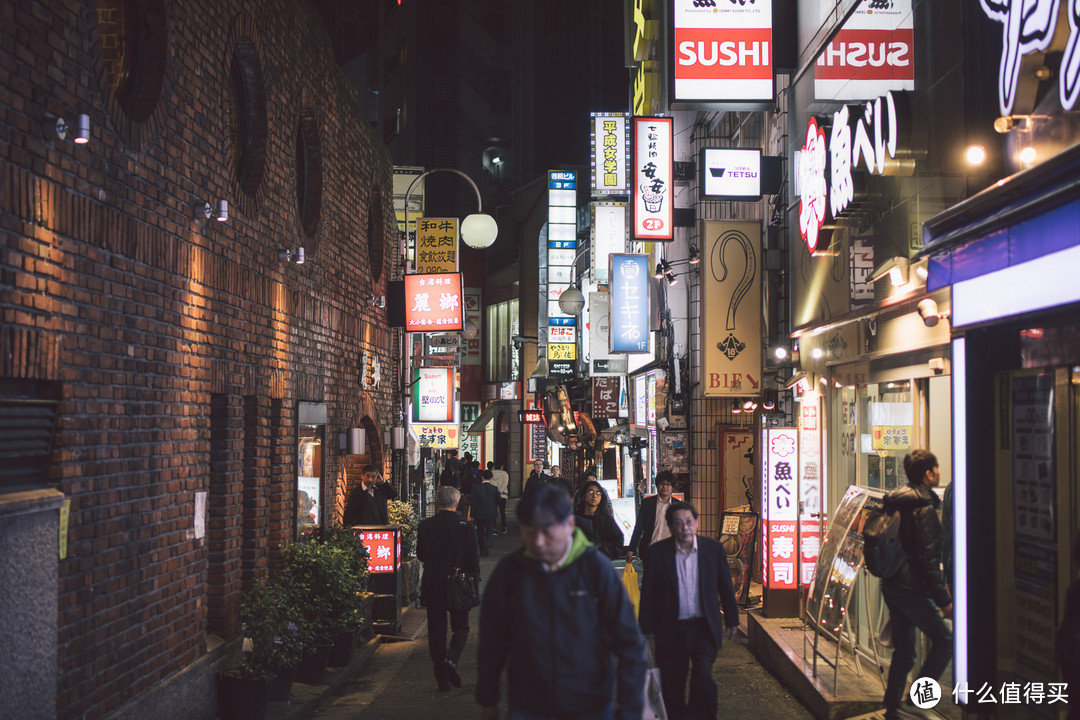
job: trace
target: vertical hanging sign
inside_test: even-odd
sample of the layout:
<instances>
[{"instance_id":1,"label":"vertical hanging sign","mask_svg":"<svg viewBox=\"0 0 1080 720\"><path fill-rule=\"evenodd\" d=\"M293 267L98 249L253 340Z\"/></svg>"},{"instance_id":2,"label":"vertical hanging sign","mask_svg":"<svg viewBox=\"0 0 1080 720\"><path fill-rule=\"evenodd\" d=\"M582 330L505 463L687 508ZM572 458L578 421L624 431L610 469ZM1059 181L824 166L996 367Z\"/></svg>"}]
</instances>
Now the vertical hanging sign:
<instances>
[{"instance_id":1,"label":"vertical hanging sign","mask_svg":"<svg viewBox=\"0 0 1080 720\"><path fill-rule=\"evenodd\" d=\"M649 307L648 286L649 273L648 266L648 256L643 254L610 254L610 269L611 282L609 315L610 351L614 353L647 353L649 348L648 311Z\"/></svg>"},{"instance_id":2,"label":"vertical hanging sign","mask_svg":"<svg viewBox=\"0 0 1080 720\"><path fill-rule=\"evenodd\" d=\"M416 237L416 274L422 274L456 272L458 268L458 220L454 218L422 218L417 222Z\"/></svg>"},{"instance_id":3,"label":"vertical hanging sign","mask_svg":"<svg viewBox=\"0 0 1080 720\"><path fill-rule=\"evenodd\" d=\"M592 130L591 135L591 175L592 195L596 197L608 195L627 195L627 166L629 142L629 116L625 113L591 113Z\"/></svg>"},{"instance_id":4,"label":"vertical hanging sign","mask_svg":"<svg viewBox=\"0 0 1080 720\"><path fill-rule=\"evenodd\" d=\"M703 301L700 316L705 376L704 395L712 397L725 396L752 397L761 393L761 287L760 282L761 221L706 221L704 225L702 264Z\"/></svg>"},{"instance_id":5,"label":"vertical hanging sign","mask_svg":"<svg viewBox=\"0 0 1080 720\"><path fill-rule=\"evenodd\" d=\"M699 102L727 104L727 109L747 109L772 104L774 97L772 46L772 2L730 2L717 9L717 3L694 0L674 0L672 21L674 59L670 64L674 103Z\"/></svg>"},{"instance_id":6,"label":"vertical hanging sign","mask_svg":"<svg viewBox=\"0 0 1080 720\"><path fill-rule=\"evenodd\" d=\"M633 235L638 241L669 241L673 239L672 187L673 181L673 122L671 118L646 118L634 118L634 153L633 186L632 190L634 203L633 224Z\"/></svg>"},{"instance_id":7,"label":"vertical hanging sign","mask_svg":"<svg viewBox=\"0 0 1080 720\"><path fill-rule=\"evenodd\" d=\"M820 552L822 500L821 425L819 416L821 405L820 397L815 393L806 395L800 404L799 455L798 483L799 487L799 538L800 584L809 587Z\"/></svg>"},{"instance_id":8,"label":"vertical hanging sign","mask_svg":"<svg viewBox=\"0 0 1080 720\"><path fill-rule=\"evenodd\" d=\"M798 520L798 483L796 477L798 466L798 430L794 428L765 428L764 435L763 517L764 521L763 578L765 586L771 589L795 589L798 585L797 569L796 527Z\"/></svg>"},{"instance_id":9,"label":"vertical hanging sign","mask_svg":"<svg viewBox=\"0 0 1080 720\"><path fill-rule=\"evenodd\" d=\"M547 253L548 267L547 290L547 313L549 326L559 326L576 325L576 318L563 313L558 302L562 292L568 288L573 278L573 267L577 249L576 235L577 207L577 173L572 171L548 171L549 203L547 232L548 242Z\"/></svg>"}]
</instances>

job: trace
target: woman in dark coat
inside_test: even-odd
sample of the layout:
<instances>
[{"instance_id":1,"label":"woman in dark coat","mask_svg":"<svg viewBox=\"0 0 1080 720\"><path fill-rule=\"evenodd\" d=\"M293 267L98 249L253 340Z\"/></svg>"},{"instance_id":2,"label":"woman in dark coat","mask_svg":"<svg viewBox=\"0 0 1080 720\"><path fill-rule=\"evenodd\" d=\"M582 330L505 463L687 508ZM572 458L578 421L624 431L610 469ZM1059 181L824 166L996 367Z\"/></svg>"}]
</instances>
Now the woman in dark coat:
<instances>
[{"instance_id":1,"label":"woman in dark coat","mask_svg":"<svg viewBox=\"0 0 1080 720\"><path fill-rule=\"evenodd\" d=\"M588 539L603 553L613 560L624 554L622 534L614 518L611 502L604 488L595 479L583 482L576 495L574 506L575 518Z\"/></svg>"}]
</instances>

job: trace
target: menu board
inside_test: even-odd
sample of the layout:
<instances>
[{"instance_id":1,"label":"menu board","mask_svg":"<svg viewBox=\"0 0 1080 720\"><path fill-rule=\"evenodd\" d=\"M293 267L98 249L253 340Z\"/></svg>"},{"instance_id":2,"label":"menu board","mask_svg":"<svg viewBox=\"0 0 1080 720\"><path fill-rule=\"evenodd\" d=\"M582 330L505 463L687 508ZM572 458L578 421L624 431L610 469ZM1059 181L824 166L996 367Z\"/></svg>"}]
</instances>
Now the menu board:
<instances>
[{"instance_id":1,"label":"menu board","mask_svg":"<svg viewBox=\"0 0 1080 720\"><path fill-rule=\"evenodd\" d=\"M749 599L749 589L753 567L753 554L755 541L757 537L758 514L748 512L724 512L721 516L721 529L719 539L725 551L737 600L741 604L747 604Z\"/></svg>"}]
</instances>

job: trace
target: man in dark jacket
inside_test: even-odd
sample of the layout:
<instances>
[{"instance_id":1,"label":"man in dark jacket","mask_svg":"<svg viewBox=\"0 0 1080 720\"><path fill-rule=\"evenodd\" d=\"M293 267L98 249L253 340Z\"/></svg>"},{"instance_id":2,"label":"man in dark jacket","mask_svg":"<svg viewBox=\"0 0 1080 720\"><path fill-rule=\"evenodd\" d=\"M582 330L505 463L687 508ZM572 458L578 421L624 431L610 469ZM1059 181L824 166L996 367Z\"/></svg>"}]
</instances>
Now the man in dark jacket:
<instances>
[{"instance_id":1,"label":"man in dark jacket","mask_svg":"<svg viewBox=\"0 0 1080 720\"><path fill-rule=\"evenodd\" d=\"M472 488L471 497L472 517L475 523L480 546L480 556L488 557L491 547L495 523L498 517L498 502L501 494L492 482L493 474L491 470L485 470L482 475L482 481Z\"/></svg>"},{"instance_id":2,"label":"man in dark jacket","mask_svg":"<svg viewBox=\"0 0 1080 720\"><path fill-rule=\"evenodd\" d=\"M460 688L462 683L456 667L467 641L469 630L469 610L449 610L448 605L448 577L455 568L479 573L476 536L472 525L461 520L456 512L460 496L459 491L451 486L441 486L436 493L436 515L419 522L417 537L417 557L424 564L421 585L421 602L427 609L429 652L440 692L449 691L451 684ZM448 649L446 643L448 613L452 638Z\"/></svg>"},{"instance_id":3,"label":"man in dark jacket","mask_svg":"<svg viewBox=\"0 0 1080 720\"><path fill-rule=\"evenodd\" d=\"M551 481L551 476L544 472L544 460L535 460L533 464L533 470L526 480L523 489L523 493L532 492L541 486L546 484Z\"/></svg>"},{"instance_id":4,"label":"man in dark jacket","mask_svg":"<svg viewBox=\"0 0 1080 720\"><path fill-rule=\"evenodd\" d=\"M574 524L570 499L562 489L549 484L523 496L516 509L525 546L501 560L490 577L481 603L476 701L482 706L482 720L497 720L501 675L508 664L509 710L547 718L573 717L577 720L641 717L646 662L642 640L628 596L610 561L598 553ZM618 703L612 716L612 695Z\"/></svg>"},{"instance_id":5,"label":"man in dark jacket","mask_svg":"<svg viewBox=\"0 0 1080 720\"><path fill-rule=\"evenodd\" d=\"M721 544L714 539L697 535L698 512L692 504L676 500L671 502L665 519L672 536L651 545L641 596L639 621L643 634L655 636L655 654L665 706L671 719L716 719L718 708L718 690L712 675L712 667L725 637L734 638L739 626L738 607L726 555ZM686 681L689 673L689 702L686 697ZM720 613L720 602L723 606L723 618Z\"/></svg>"},{"instance_id":6,"label":"man in dark jacket","mask_svg":"<svg viewBox=\"0 0 1080 720\"><path fill-rule=\"evenodd\" d=\"M396 499L397 492L390 482L382 479L375 465L368 465L361 469L361 482L350 492L343 516L343 524L348 527L358 525L384 525L389 524L388 501Z\"/></svg>"},{"instance_id":7,"label":"man in dark jacket","mask_svg":"<svg viewBox=\"0 0 1080 720\"><path fill-rule=\"evenodd\" d=\"M658 494L645 498L641 503L626 555L626 562L630 563L636 553L641 556L643 563L648 561L647 550L650 544L671 536L665 518L674 487L674 475L669 471L663 471L656 475L655 482Z\"/></svg>"},{"instance_id":8,"label":"man in dark jacket","mask_svg":"<svg viewBox=\"0 0 1080 720\"><path fill-rule=\"evenodd\" d=\"M942 531L937 512L940 501L932 489L941 482L937 458L927 449L915 449L905 457L903 463L909 483L888 493L883 501L886 514L898 509L901 513L900 540L906 557L898 572L881 582L883 597L889 609L894 648L885 695L885 719L890 720L900 718L901 705L907 694L906 680L916 660L915 629L921 629L931 642L931 650L917 677L939 678L951 660L953 636L944 619L952 616L953 606L942 569Z\"/></svg>"}]
</instances>

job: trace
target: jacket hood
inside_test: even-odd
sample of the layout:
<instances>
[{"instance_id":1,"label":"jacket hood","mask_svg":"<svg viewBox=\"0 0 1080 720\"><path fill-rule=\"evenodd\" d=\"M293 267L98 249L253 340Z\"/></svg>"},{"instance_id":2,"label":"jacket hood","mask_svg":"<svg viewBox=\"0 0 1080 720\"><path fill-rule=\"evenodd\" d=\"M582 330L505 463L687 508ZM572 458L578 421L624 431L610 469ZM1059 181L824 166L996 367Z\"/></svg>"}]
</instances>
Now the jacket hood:
<instances>
[{"instance_id":1,"label":"jacket hood","mask_svg":"<svg viewBox=\"0 0 1080 720\"><path fill-rule=\"evenodd\" d=\"M567 567L582 556L588 548L593 546L592 542L588 540L581 528L575 526L571 542L570 552L565 563L559 569ZM526 549L523 549L523 556L533 563L538 563L538 559Z\"/></svg>"}]
</instances>

